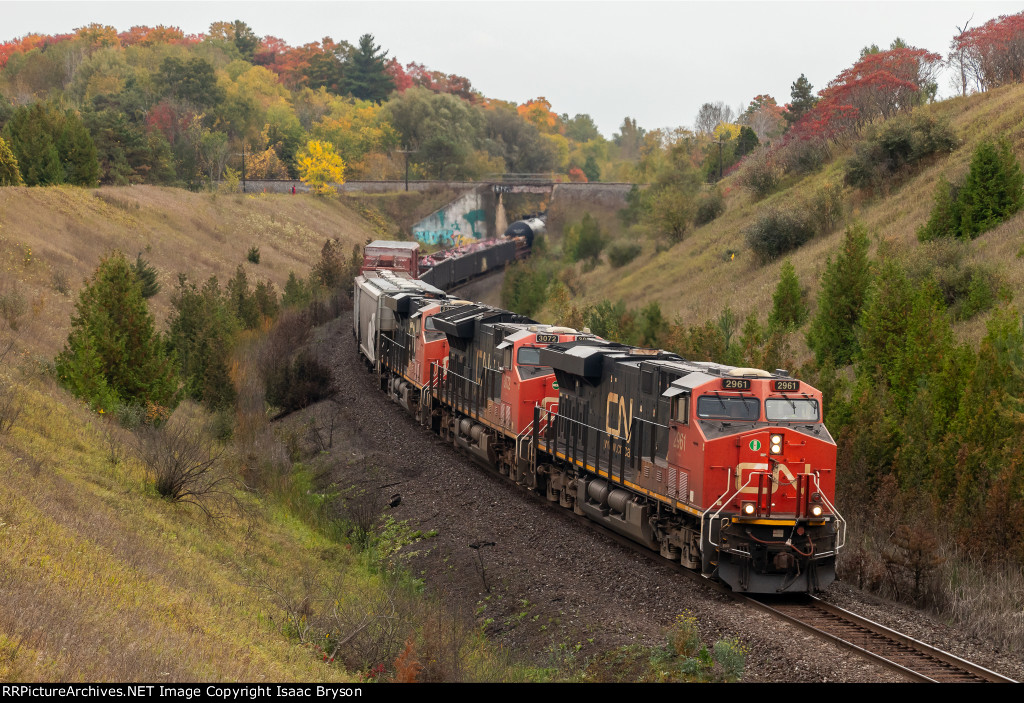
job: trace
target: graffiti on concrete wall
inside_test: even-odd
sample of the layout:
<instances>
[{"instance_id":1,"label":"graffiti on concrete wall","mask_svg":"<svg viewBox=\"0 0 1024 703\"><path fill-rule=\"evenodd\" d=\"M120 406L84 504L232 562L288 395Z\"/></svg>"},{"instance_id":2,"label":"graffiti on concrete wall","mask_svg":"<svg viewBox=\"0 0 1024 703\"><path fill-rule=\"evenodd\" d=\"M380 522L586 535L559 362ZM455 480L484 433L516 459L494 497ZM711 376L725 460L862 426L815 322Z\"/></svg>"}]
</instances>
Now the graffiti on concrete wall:
<instances>
[{"instance_id":1,"label":"graffiti on concrete wall","mask_svg":"<svg viewBox=\"0 0 1024 703\"><path fill-rule=\"evenodd\" d=\"M488 234L487 219L480 190L465 195L413 225L412 230L414 238L421 243L447 246L455 246L487 238Z\"/></svg>"}]
</instances>

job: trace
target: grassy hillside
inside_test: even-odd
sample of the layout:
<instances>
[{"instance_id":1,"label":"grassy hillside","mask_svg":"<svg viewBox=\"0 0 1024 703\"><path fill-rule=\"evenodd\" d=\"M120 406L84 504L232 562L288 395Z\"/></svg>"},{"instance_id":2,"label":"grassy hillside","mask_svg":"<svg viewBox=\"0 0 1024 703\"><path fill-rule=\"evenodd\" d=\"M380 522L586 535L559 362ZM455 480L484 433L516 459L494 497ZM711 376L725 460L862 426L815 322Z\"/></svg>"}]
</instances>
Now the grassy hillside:
<instances>
[{"instance_id":1,"label":"grassy hillside","mask_svg":"<svg viewBox=\"0 0 1024 703\"><path fill-rule=\"evenodd\" d=\"M2 188L0 196L0 295L25 301L16 331L0 320L0 622L0 680L147 680L348 680L348 672L314 654L312 639L295 635L305 598L334 599L343 612L347 600L382 591L377 575L350 568L356 557L301 519L310 485L295 481L265 500L238 490L218 521L208 521L195 507L163 501L130 449L134 440L112 420L93 413L56 385L46 369L66 338L78 290L103 255L116 247L133 256L140 251L158 269L162 290L150 303L160 319L168 315L170 294L180 271L200 281L214 274L224 282L243 261L251 281L269 279L281 288L292 270L304 277L328 237L338 237L347 248L394 226L375 209L307 196L213 195L152 187L89 189L66 188ZM222 460L232 467L275 461L272 432L266 429L244 456L228 447ZM245 262L250 246L260 247L260 265ZM186 404L177 410L202 423L202 413ZM429 209L435 205L408 202L398 210ZM341 588L338 574L363 574Z\"/></svg>"},{"instance_id":2,"label":"grassy hillside","mask_svg":"<svg viewBox=\"0 0 1024 703\"><path fill-rule=\"evenodd\" d=\"M338 238L346 249L376 235L374 225L338 201L302 195L211 195L150 186L94 189L70 188L1 188L0 198L0 293L17 291L29 306L20 339L27 351L51 357L60 350L66 338L77 292L84 278L91 274L102 256L117 248L133 260L139 252L157 268L162 289L150 304L160 324L166 316L179 272L200 283L215 274L224 284L239 264L245 265L250 282L270 280L281 290L291 270L305 276L327 238ZM245 256L252 245L260 248L260 265L248 263Z\"/></svg>"},{"instance_id":3,"label":"grassy hillside","mask_svg":"<svg viewBox=\"0 0 1024 703\"><path fill-rule=\"evenodd\" d=\"M755 262L743 233L767 207L786 207L810 198L816 190L827 183L842 183L844 162L850 153L842 151L820 171L801 178L787 177L773 194L758 202L730 176L723 183L727 211L714 221L689 233L684 241L661 252L654 241L643 242L643 254L623 268L613 269L606 263L582 274L583 294L574 300L578 305L621 298L638 307L657 300L668 318L678 317L685 325L699 324L716 317L728 304L741 320L753 310L764 321L772 305L772 296L784 258L764 266ZM848 186L843 188L844 222L830 235L818 237L790 254L802 286L811 292L812 310L826 257L837 248L845 225L854 220L862 221L877 240L889 240L911 257L918 245L915 234L930 214L936 182L943 173L951 180L966 173L973 150L982 139L1008 138L1019 158L1024 155L1024 85L1013 85L986 93L946 101L920 109L947 120L962 143L951 155L939 157L884 193L868 194ZM973 258L991 264L1007 288L1016 291L1024 287L1024 260L1020 259L1024 214L1019 215L971 243ZM571 211L558 212L550 229L557 243L562 223L577 220L587 208L578 205ZM984 331L984 315L962 324L959 333L977 340ZM601 223L616 236L622 236L621 228L608 212Z\"/></svg>"}]
</instances>

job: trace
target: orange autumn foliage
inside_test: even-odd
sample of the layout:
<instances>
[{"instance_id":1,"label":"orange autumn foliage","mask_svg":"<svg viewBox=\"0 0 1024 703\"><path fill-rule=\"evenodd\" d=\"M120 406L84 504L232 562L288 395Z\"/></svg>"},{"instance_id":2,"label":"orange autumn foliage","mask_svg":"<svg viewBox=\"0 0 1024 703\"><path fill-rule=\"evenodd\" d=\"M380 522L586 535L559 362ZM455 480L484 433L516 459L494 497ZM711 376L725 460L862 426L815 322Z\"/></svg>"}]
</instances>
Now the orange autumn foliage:
<instances>
[{"instance_id":1,"label":"orange autumn foliage","mask_svg":"<svg viewBox=\"0 0 1024 703\"><path fill-rule=\"evenodd\" d=\"M418 674L423 670L423 667L416 658L415 651L415 645L411 637L406 640L404 649L394 662L395 668L395 682L402 683L412 683L416 682Z\"/></svg>"}]
</instances>

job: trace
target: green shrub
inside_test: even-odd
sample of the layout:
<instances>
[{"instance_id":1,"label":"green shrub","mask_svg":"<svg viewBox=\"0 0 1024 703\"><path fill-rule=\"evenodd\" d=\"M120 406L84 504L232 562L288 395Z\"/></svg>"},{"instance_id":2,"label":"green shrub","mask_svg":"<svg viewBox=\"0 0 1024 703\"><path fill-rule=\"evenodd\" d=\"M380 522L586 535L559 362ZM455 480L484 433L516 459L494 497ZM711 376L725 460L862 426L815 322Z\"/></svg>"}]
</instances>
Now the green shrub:
<instances>
[{"instance_id":1,"label":"green shrub","mask_svg":"<svg viewBox=\"0 0 1024 703\"><path fill-rule=\"evenodd\" d=\"M813 138L811 139L793 139L784 144L778 151L777 158L787 173L807 174L816 171L827 161L831 158L831 147L829 141L823 138Z\"/></svg>"},{"instance_id":2,"label":"green shrub","mask_svg":"<svg viewBox=\"0 0 1024 703\"><path fill-rule=\"evenodd\" d=\"M737 179L740 185L752 191L756 198L760 199L772 192L778 184L782 174L782 170L771 150L763 149L748 157L743 163Z\"/></svg>"},{"instance_id":3,"label":"green shrub","mask_svg":"<svg viewBox=\"0 0 1024 703\"><path fill-rule=\"evenodd\" d=\"M506 270L501 292L502 305L508 309L527 316L535 314L544 304L547 299L549 287L553 278L550 272L534 257L527 261L513 262Z\"/></svg>"},{"instance_id":4,"label":"green shrub","mask_svg":"<svg viewBox=\"0 0 1024 703\"><path fill-rule=\"evenodd\" d=\"M646 221L659 233L664 234L670 244L676 244L684 239L694 215L694 202L691 195L682 187L670 186L652 192L650 211Z\"/></svg>"},{"instance_id":5,"label":"green shrub","mask_svg":"<svg viewBox=\"0 0 1024 703\"><path fill-rule=\"evenodd\" d=\"M817 189L813 196L808 209L812 223L818 235L828 234L835 230L843 218L843 211L842 188L838 183L830 183Z\"/></svg>"},{"instance_id":6,"label":"green shrub","mask_svg":"<svg viewBox=\"0 0 1024 703\"><path fill-rule=\"evenodd\" d=\"M617 303L613 304L609 301L603 300L595 306L588 307L583 314L586 326L595 334L605 338L629 344L639 344L639 336L636 330L636 318L635 313L627 308L625 301L620 299Z\"/></svg>"},{"instance_id":7,"label":"green shrub","mask_svg":"<svg viewBox=\"0 0 1024 703\"><path fill-rule=\"evenodd\" d=\"M12 152L3 138L0 138L0 186L18 186L23 184L17 160Z\"/></svg>"},{"instance_id":8,"label":"green shrub","mask_svg":"<svg viewBox=\"0 0 1024 703\"><path fill-rule=\"evenodd\" d=\"M702 226L712 221L722 214L725 210L725 203L721 191L716 189L699 198L697 204L694 219L695 226Z\"/></svg>"},{"instance_id":9,"label":"green shrub","mask_svg":"<svg viewBox=\"0 0 1024 703\"><path fill-rule=\"evenodd\" d=\"M967 319L992 307L998 295L999 279L987 266L970 263L967 259L971 246L966 242L950 239L939 239L922 245L917 256L913 257L908 264L908 274L916 283L930 278L936 285L943 302L955 319Z\"/></svg>"},{"instance_id":10,"label":"green shrub","mask_svg":"<svg viewBox=\"0 0 1024 703\"><path fill-rule=\"evenodd\" d=\"M774 260L783 254L797 248L814 236L815 232L813 224L804 212L797 210L788 210L772 207L760 216L755 223L746 230L747 243L762 262Z\"/></svg>"},{"instance_id":11,"label":"green shrub","mask_svg":"<svg viewBox=\"0 0 1024 703\"><path fill-rule=\"evenodd\" d=\"M866 130L864 139L855 146L855 153L848 161L845 168L845 183L861 188L877 188L927 157L937 153L950 153L957 145L957 139L948 124L923 114L895 117L878 126L871 126Z\"/></svg>"},{"instance_id":12,"label":"green shrub","mask_svg":"<svg viewBox=\"0 0 1024 703\"><path fill-rule=\"evenodd\" d=\"M634 260L640 253L642 249L640 245L634 242L620 242L615 243L608 248L607 254L609 262L613 268L619 268L626 265Z\"/></svg>"},{"instance_id":13,"label":"green shrub","mask_svg":"<svg viewBox=\"0 0 1024 703\"><path fill-rule=\"evenodd\" d=\"M571 261L578 261L585 260L593 262L597 261L607 242L596 219L589 212L584 214L582 219L578 224L568 225L565 229L565 236L564 251L567 258Z\"/></svg>"},{"instance_id":14,"label":"green shrub","mask_svg":"<svg viewBox=\"0 0 1024 703\"><path fill-rule=\"evenodd\" d=\"M247 260L251 263L259 265L260 261L260 248L254 245L248 250L247 255Z\"/></svg>"}]
</instances>

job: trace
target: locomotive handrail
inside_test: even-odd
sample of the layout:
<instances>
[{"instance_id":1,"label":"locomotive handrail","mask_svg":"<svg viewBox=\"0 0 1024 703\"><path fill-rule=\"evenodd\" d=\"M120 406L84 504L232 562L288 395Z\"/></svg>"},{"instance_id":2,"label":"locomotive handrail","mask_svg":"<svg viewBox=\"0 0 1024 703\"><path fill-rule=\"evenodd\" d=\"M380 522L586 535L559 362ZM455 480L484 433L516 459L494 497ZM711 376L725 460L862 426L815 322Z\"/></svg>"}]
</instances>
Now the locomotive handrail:
<instances>
[{"instance_id":1,"label":"locomotive handrail","mask_svg":"<svg viewBox=\"0 0 1024 703\"><path fill-rule=\"evenodd\" d=\"M826 494L821 488L819 475L815 472L812 476L818 492L823 502L828 508L837 518L837 541L833 552L837 552L845 546L845 542L847 523L846 521L828 498Z\"/></svg>"},{"instance_id":2,"label":"locomotive handrail","mask_svg":"<svg viewBox=\"0 0 1024 703\"><path fill-rule=\"evenodd\" d=\"M700 537L702 545L703 543L705 518L712 508L721 503L721 505L715 513L711 516L711 520L717 519L722 510L738 495L747 487L755 476L759 475L770 474L770 472L764 471L749 471L747 477L746 482L741 486L727 499L723 501L722 499L728 492L728 488L716 502L707 508L701 516ZM707 542L718 549L719 545L711 541L710 534ZM709 525L711 521L707 521Z\"/></svg>"},{"instance_id":3,"label":"locomotive handrail","mask_svg":"<svg viewBox=\"0 0 1024 703\"><path fill-rule=\"evenodd\" d=\"M634 433L630 430L630 440L621 435L615 435L608 431L562 413L560 407L558 412L553 412L535 404L535 408L546 414L549 428L553 423L557 428L558 423L552 420L558 420L576 429L559 432L565 440L565 459L573 463L579 463L585 470L590 471L588 460L591 456L589 445L589 432L593 431L595 439L593 450L593 472L599 474L602 470L600 445L602 436L608 437L607 477L610 482L626 485L626 453L627 441L632 448ZM617 438L619 444L618 475L616 478L614 445ZM639 454L629 459L630 468L636 469L639 461ZM550 441L546 451L551 454ZM556 437L556 452L558 438Z\"/></svg>"}]
</instances>

